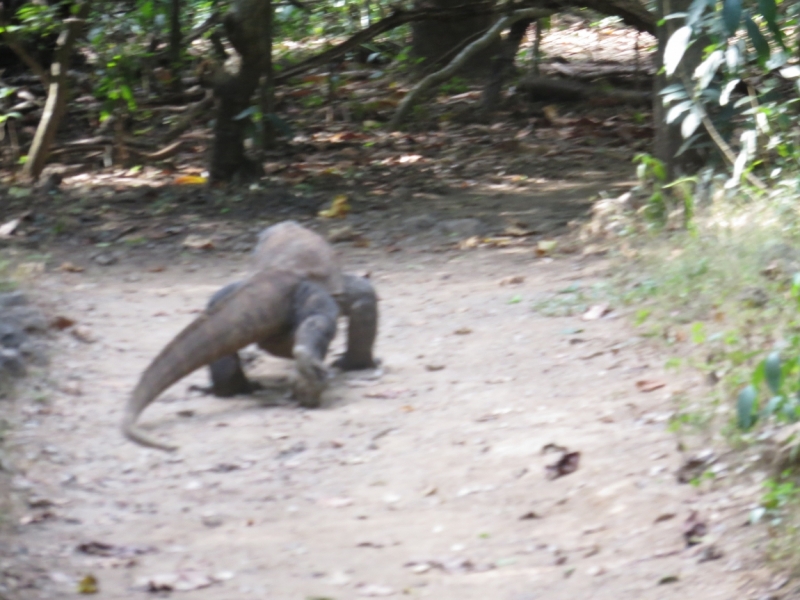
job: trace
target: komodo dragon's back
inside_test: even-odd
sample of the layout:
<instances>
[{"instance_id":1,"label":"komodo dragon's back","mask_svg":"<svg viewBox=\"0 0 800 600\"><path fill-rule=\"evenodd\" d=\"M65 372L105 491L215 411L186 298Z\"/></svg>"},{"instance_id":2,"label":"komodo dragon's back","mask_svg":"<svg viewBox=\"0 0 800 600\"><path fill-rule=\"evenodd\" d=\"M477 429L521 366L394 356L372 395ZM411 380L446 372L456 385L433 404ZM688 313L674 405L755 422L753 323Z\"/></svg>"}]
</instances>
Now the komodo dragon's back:
<instances>
[{"instance_id":1,"label":"komodo dragon's back","mask_svg":"<svg viewBox=\"0 0 800 600\"><path fill-rule=\"evenodd\" d=\"M256 272L278 269L290 272L323 285L332 295L336 296L344 293L344 283L339 259L330 244L318 234L293 221L286 221L273 225L261 232L254 254Z\"/></svg>"},{"instance_id":2,"label":"komodo dragon's back","mask_svg":"<svg viewBox=\"0 0 800 600\"><path fill-rule=\"evenodd\" d=\"M173 339L152 362L142 375L127 404L123 424L123 432L129 439L144 445L169 450L174 448L148 436L136 426L139 415L160 393L191 372L223 356L277 333L288 319L293 291L300 281L311 280L323 285L333 296L344 293L344 282L337 257L329 244L319 235L290 220L268 227L260 236L255 252L255 272L229 295L204 312Z\"/></svg>"}]
</instances>

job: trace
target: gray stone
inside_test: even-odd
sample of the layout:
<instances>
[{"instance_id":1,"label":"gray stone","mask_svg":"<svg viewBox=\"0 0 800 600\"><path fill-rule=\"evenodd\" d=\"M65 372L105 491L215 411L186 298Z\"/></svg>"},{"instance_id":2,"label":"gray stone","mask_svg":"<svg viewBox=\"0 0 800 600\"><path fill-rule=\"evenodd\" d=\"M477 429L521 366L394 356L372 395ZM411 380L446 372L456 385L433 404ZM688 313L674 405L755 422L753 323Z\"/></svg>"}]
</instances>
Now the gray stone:
<instances>
[{"instance_id":1,"label":"gray stone","mask_svg":"<svg viewBox=\"0 0 800 600\"><path fill-rule=\"evenodd\" d=\"M17 290L12 292L0 293L0 308L5 308L26 305L29 303L27 296L22 292Z\"/></svg>"},{"instance_id":2,"label":"gray stone","mask_svg":"<svg viewBox=\"0 0 800 600\"><path fill-rule=\"evenodd\" d=\"M36 307L30 306L16 306L4 310L0 310L0 322L12 323L18 326L26 332L31 333L33 332L42 333L48 330L49 324L47 320L44 316Z\"/></svg>"},{"instance_id":3,"label":"gray stone","mask_svg":"<svg viewBox=\"0 0 800 600\"><path fill-rule=\"evenodd\" d=\"M463 239L482 234L485 230L485 226L481 220L474 218L463 218L461 219L452 219L443 221L437 225L437 230L441 233L448 236Z\"/></svg>"},{"instance_id":4,"label":"gray stone","mask_svg":"<svg viewBox=\"0 0 800 600\"><path fill-rule=\"evenodd\" d=\"M419 232L429 230L435 227L438 221L430 214L421 214L405 219L402 226L404 231L411 232Z\"/></svg>"},{"instance_id":5,"label":"gray stone","mask_svg":"<svg viewBox=\"0 0 800 600\"><path fill-rule=\"evenodd\" d=\"M26 336L24 330L15 322L5 320L0 322L0 346L7 348L16 349L20 347L25 340Z\"/></svg>"},{"instance_id":6,"label":"gray stone","mask_svg":"<svg viewBox=\"0 0 800 600\"><path fill-rule=\"evenodd\" d=\"M7 348L0 348L0 384L13 377L18 377L24 375L26 371L24 361L18 350Z\"/></svg>"},{"instance_id":7,"label":"gray stone","mask_svg":"<svg viewBox=\"0 0 800 600\"><path fill-rule=\"evenodd\" d=\"M115 263L119 260L117 257L111 254L107 253L102 253L94 256L93 258L95 262L102 266L107 266Z\"/></svg>"},{"instance_id":8,"label":"gray stone","mask_svg":"<svg viewBox=\"0 0 800 600\"><path fill-rule=\"evenodd\" d=\"M49 361L48 346L46 342L42 340L28 338L17 348L27 362L35 365L42 366L47 365Z\"/></svg>"}]
</instances>

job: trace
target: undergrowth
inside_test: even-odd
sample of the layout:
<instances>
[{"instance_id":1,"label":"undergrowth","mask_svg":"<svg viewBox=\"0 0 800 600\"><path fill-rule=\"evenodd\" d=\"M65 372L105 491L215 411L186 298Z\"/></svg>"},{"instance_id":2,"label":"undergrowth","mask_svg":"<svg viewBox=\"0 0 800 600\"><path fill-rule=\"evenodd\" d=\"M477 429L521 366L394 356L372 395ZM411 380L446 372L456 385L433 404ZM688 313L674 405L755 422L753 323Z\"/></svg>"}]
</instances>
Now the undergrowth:
<instances>
[{"instance_id":1,"label":"undergrowth","mask_svg":"<svg viewBox=\"0 0 800 600\"><path fill-rule=\"evenodd\" d=\"M702 372L708 384L707 393L681 399L671 423L672 430L684 437L699 437L705 443L727 443L731 449L756 454L771 446L777 456L785 455L787 438L793 460L773 461L757 508L751 513L751 521L766 521L772 535L769 556L783 568L800 564L800 460L800 430L776 442L800 417L800 278L795 277L800 271L800 229L785 211L777 212L774 200L768 205L752 204L723 212L712 209L693 220L691 228L657 235L643 234L629 236L624 259L616 262L616 301L628 307L642 335L660 340L673 349L667 367L687 367Z\"/></svg>"}]
</instances>

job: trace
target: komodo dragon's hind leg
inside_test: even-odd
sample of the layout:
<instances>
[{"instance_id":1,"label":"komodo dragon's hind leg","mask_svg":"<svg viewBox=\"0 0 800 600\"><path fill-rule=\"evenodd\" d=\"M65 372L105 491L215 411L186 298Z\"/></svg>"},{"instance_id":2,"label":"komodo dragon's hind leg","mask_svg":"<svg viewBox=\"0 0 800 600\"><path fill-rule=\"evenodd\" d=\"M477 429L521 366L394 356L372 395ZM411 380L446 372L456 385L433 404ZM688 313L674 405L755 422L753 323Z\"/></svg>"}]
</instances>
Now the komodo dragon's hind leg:
<instances>
[{"instance_id":1,"label":"komodo dragon's hind leg","mask_svg":"<svg viewBox=\"0 0 800 600\"><path fill-rule=\"evenodd\" d=\"M354 370L374 368L378 366L380 361L373 357L373 346L377 334L378 320L378 304L376 292L368 279L353 275L346 274L344 278L345 290L344 296L339 299L339 305L344 315L348 317L348 335L346 352L335 360L334 366L344 370Z\"/></svg>"},{"instance_id":2,"label":"komodo dragon's hind leg","mask_svg":"<svg viewBox=\"0 0 800 600\"><path fill-rule=\"evenodd\" d=\"M248 380L243 371L238 353L234 353L216 360L209 365L211 384L210 388L198 388L219 397L229 397L242 394L247 394L262 388L260 384ZM241 286L243 282L237 282L225 286L214 294L209 301L208 308L210 309L224 298Z\"/></svg>"},{"instance_id":3,"label":"komodo dragon's hind leg","mask_svg":"<svg viewBox=\"0 0 800 600\"><path fill-rule=\"evenodd\" d=\"M336 332L336 322L339 311L337 303L328 291L320 285L312 282L303 282L298 285L293 298L294 313L293 318L294 325L292 354L295 360L298 375L293 394L302 406L310 408L318 407L321 395L327 385L328 372L324 362L330 343Z\"/></svg>"}]
</instances>

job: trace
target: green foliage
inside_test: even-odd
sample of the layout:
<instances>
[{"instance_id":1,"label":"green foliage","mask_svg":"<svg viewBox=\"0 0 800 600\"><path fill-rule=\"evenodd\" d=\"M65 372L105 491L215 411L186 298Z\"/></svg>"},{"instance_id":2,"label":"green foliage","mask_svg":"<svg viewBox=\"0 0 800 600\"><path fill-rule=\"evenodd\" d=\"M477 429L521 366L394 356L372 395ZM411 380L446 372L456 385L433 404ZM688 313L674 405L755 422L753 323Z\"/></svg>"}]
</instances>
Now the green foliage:
<instances>
[{"instance_id":1,"label":"green foliage","mask_svg":"<svg viewBox=\"0 0 800 600\"><path fill-rule=\"evenodd\" d=\"M662 161L648 154L641 153L634 157L634 162L638 163L636 172L639 183L639 189L644 190L649 193L643 213L646 218L652 223L663 225L666 221L668 213L667 199L665 197L664 187L666 183L666 168Z\"/></svg>"},{"instance_id":2,"label":"green foliage","mask_svg":"<svg viewBox=\"0 0 800 600\"><path fill-rule=\"evenodd\" d=\"M751 523L759 522L765 516L769 518L772 525L780 525L788 509L795 504L800 496L800 488L792 481L788 479L790 472L784 472L779 479L771 478L764 482L765 491L760 501L760 506L752 510L750 516Z\"/></svg>"},{"instance_id":3,"label":"green foliage","mask_svg":"<svg viewBox=\"0 0 800 600\"><path fill-rule=\"evenodd\" d=\"M469 88L467 82L463 78L456 76L442 84L439 89L443 95L454 95L466 92Z\"/></svg>"},{"instance_id":4,"label":"green foliage","mask_svg":"<svg viewBox=\"0 0 800 600\"><path fill-rule=\"evenodd\" d=\"M741 430L749 430L758 420L773 417L778 421L792 423L800 419L800 333L795 332L785 340L785 346L782 351L773 351L757 365L753 372L750 384L740 392L737 405L739 417L737 423ZM795 275L791 289L791 296L794 300L796 309L800 310L800 275ZM769 398L763 403L762 398Z\"/></svg>"},{"instance_id":5,"label":"green foliage","mask_svg":"<svg viewBox=\"0 0 800 600\"><path fill-rule=\"evenodd\" d=\"M664 104L669 107L666 119L667 123L680 122L682 135L686 141L679 153L696 143L700 137L696 134L701 124L707 123L723 137L723 142L733 148L737 155L730 172L729 187L737 186L748 171L759 170L779 184L788 179L795 184L800 172L800 151L797 147L794 119L800 98L800 67L790 61L800 48L796 36L784 36L784 30L797 28L800 4L784 2L779 8L775 0L722 0L718 2L695 0L687 12L670 16L684 19L685 24L673 33L665 47L664 63L667 75L678 72L681 61L690 45L703 42L702 61L693 72L680 74L676 83L662 90Z\"/></svg>"}]
</instances>

